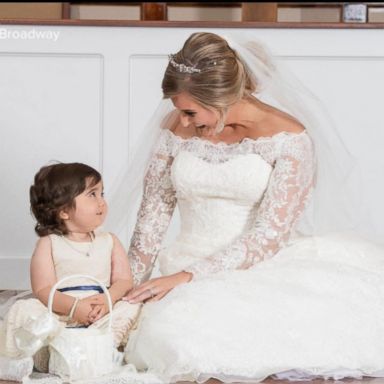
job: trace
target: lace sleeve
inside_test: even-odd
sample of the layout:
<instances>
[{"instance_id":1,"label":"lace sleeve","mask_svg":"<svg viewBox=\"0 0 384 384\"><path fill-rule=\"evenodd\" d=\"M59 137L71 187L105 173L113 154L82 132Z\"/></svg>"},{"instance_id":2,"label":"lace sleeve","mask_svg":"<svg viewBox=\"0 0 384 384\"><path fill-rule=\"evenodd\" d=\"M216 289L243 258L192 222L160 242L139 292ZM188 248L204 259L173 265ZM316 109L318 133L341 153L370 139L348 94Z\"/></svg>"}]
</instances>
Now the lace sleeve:
<instances>
[{"instance_id":1,"label":"lace sleeve","mask_svg":"<svg viewBox=\"0 0 384 384\"><path fill-rule=\"evenodd\" d=\"M314 172L315 166L312 142L306 134L292 135L283 142L275 163L269 182L268 187L258 209L255 221L250 229L234 241L226 248L208 257L189 266L186 271L193 273L194 279L207 274L217 273L224 270L241 269L246 269L257 263L274 255L282 248L287 241L294 226L305 207L314 183Z\"/></svg>"},{"instance_id":2,"label":"lace sleeve","mask_svg":"<svg viewBox=\"0 0 384 384\"><path fill-rule=\"evenodd\" d=\"M149 278L171 218L176 204L176 194L171 181L170 174L170 170L173 159L171 137L167 132L163 132L160 137L148 166L147 172L144 178L144 187L142 201L138 212L136 224L128 252L135 285L137 285Z\"/></svg>"}]
</instances>

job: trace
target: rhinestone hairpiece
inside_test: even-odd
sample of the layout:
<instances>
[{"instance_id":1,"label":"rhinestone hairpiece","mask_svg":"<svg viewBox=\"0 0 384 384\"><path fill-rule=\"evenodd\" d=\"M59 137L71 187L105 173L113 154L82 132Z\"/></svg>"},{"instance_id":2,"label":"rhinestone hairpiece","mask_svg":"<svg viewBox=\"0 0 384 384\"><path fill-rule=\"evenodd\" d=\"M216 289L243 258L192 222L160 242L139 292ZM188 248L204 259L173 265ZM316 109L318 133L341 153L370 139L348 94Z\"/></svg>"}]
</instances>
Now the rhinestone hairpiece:
<instances>
[{"instance_id":1,"label":"rhinestone hairpiece","mask_svg":"<svg viewBox=\"0 0 384 384\"><path fill-rule=\"evenodd\" d=\"M201 71L201 69L196 68L193 66L186 66L185 64L181 64L177 63L174 59L174 55L170 54L172 55L169 55L169 61L172 66L178 70L178 72L185 73L200 73Z\"/></svg>"}]
</instances>

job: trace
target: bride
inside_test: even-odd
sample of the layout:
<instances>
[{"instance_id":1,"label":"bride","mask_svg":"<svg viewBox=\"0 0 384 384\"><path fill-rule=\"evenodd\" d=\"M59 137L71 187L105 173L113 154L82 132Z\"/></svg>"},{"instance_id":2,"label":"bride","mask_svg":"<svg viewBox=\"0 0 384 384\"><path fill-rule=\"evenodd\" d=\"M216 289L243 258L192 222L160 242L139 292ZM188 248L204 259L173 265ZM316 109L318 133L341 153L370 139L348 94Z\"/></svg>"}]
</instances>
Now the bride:
<instances>
[{"instance_id":1,"label":"bride","mask_svg":"<svg viewBox=\"0 0 384 384\"><path fill-rule=\"evenodd\" d=\"M335 132L321 122L314 97L296 84L289 84L269 55L259 44L240 45L211 33L193 33L179 52L171 56L162 83L164 98L173 102L173 111L166 117L166 127L162 129L145 174L144 192L129 253L137 286L124 298L132 303L145 302L137 327L131 334L125 353L126 362L134 364L137 368L161 375L167 381L188 380L202 382L212 377L225 382L254 382L269 377L295 379L322 377L340 377L384 376L384 253L381 247L352 234L346 234L335 230L346 229L352 222L346 211L355 207L353 193L348 194L348 160ZM169 247L161 248L162 240L177 203L181 218L181 231ZM149 278L157 258L163 277Z\"/></svg>"}]
</instances>

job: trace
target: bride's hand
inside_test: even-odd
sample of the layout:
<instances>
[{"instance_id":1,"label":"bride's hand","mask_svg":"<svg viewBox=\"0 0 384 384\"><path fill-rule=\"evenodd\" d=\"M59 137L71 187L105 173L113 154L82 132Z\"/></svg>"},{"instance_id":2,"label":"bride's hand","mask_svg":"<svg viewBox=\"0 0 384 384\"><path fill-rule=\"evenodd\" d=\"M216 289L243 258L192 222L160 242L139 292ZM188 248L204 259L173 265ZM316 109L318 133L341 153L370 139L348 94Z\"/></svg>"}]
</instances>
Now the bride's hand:
<instances>
[{"instance_id":1,"label":"bride's hand","mask_svg":"<svg viewBox=\"0 0 384 384\"><path fill-rule=\"evenodd\" d=\"M178 273L163 277L155 278L148 281L136 287L130 291L128 295L122 298L122 300L127 301L131 303L148 302L158 301L162 298L175 287L179 284L189 282L193 277L192 273L182 271Z\"/></svg>"}]
</instances>

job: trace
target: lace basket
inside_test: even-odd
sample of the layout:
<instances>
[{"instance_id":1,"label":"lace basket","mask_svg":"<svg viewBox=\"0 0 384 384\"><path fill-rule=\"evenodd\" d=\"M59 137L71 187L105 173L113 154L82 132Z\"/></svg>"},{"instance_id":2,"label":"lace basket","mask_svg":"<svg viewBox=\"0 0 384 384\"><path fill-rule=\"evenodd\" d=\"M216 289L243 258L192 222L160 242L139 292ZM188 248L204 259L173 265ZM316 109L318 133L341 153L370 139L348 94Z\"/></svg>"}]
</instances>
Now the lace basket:
<instances>
[{"instance_id":1,"label":"lace basket","mask_svg":"<svg viewBox=\"0 0 384 384\"><path fill-rule=\"evenodd\" d=\"M51 341L49 347L50 353L49 368L49 372L58 375L67 380L77 380L93 378L112 372L114 368L114 356L115 354L113 336L111 328L112 320L112 303L110 295L105 285L93 277L85 275L72 275L64 278L57 282L51 289L48 301L48 310L50 315L52 315L53 296L59 284L67 280L80 277L87 278L96 282L100 285L107 298L109 307L109 321L107 330L103 330L84 328L63 328L61 332Z\"/></svg>"}]
</instances>

